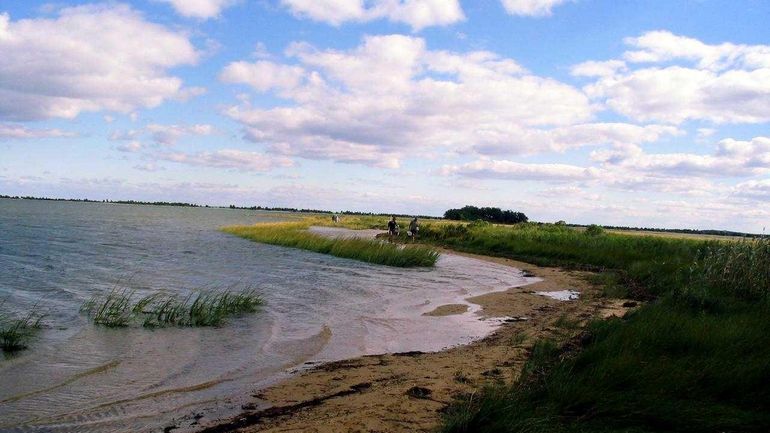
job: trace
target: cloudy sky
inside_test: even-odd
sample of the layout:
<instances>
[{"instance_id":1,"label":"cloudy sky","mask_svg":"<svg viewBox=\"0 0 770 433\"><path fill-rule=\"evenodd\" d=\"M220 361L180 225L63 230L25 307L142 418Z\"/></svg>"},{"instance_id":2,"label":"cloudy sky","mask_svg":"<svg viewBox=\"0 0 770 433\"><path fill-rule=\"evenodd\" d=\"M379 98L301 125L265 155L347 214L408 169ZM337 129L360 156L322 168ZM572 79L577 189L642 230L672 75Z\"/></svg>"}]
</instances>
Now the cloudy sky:
<instances>
[{"instance_id":1,"label":"cloudy sky","mask_svg":"<svg viewBox=\"0 0 770 433\"><path fill-rule=\"evenodd\" d=\"M770 217L770 2L763 0L154 0L127 2L44 2L1 0L0 5L0 194L105 199L169 200L213 204L263 205L434 214L467 204L496 206L523 211L534 220L684 228L718 228L762 232Z\"/></svg>"}]
</instances>

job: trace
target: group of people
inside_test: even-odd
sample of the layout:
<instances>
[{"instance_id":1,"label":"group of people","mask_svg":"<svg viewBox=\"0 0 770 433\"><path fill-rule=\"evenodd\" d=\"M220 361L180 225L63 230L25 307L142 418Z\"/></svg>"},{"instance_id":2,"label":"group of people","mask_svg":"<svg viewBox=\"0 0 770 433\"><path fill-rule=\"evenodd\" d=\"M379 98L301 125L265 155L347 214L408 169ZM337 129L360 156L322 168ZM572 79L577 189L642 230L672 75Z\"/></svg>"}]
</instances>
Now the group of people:
<instances>
[{"instance_id":1,"label":"group of people","mask_svg":"<svg viewBox=\"0 0 770 433\"><path fill-rule=\"evenodd\" d=\"M419 225L418 218L414 217L409 224L409 229L407 233L408 238L413 242L417 241L419 230ZM388 231L389 239L392 243L394 237L398 236L400 232L400 229L395 216L392 216L392 219L388 223Z\"/></svg>"}]
</instances>

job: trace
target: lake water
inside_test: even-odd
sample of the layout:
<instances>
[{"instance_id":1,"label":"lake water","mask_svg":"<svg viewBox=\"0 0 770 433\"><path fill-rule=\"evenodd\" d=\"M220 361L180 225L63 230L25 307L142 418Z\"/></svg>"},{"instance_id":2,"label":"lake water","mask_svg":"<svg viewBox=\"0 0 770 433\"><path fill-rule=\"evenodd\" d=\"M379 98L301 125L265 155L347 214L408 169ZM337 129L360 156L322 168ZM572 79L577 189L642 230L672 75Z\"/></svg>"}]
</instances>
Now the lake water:
<instances>
[{"instance_id":1,"label":"lake water","mask_svg":"<svg viewBox=\"0 0 770 433\"><path fill-rule=\"evenodd\" d=\"M413 350L432 351L482 338L498 326L499 321L479 320L474 305L467 314L444 317L422 316L440 304L466 303L466 297L528 283L517 269L458 256L444 254L434 269L402 269L385 267L288 248L258 244L219 232L220 226L294 218L289 214L226 209L169 207L0 199L0 309L21 314L36 305L47 313L44 329L28 350L12 355L0 355L0 432L87 432L160 431L167 425L191 426L197 413L209 420L234 415L258 389L273 383L307 362L335 360L367 354ZM195 289L256 289L267 302L258 313L236 318L219 328L109 329L92 325L78 310L93 294L108 292L116 287L134 289L138 296L163 291L183 295Z\"/></svg>"}]
</instances>

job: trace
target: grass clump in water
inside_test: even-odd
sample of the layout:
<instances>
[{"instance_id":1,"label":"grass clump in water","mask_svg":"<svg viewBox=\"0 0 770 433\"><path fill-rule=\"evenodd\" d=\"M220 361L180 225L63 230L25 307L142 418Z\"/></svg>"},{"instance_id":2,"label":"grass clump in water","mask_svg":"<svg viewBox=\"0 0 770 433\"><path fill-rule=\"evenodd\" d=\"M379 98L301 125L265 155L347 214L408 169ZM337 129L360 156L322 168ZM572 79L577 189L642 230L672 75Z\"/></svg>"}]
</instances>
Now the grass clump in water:
<instances>
[{"instance_id":1,"label":"grass clump in water","mask_svg":"<svg viewBox=\"0 0 770 433\"><path fill-rule=\"evenodd\" d=\"M35 307L33 310L23 317L15 317L5 313L0 313L0 348L5 352L15 352L27 348L30 342L41 327L41 322L45 315L37 311Z\"/></svg>"},{"instance_id":2,"label":"grass clump in water","mask_svg":"<svg viewBox=\"0 0 770 433\"><path fill-rule=\"evenodd\" d=\"M331 238L307 232L308 223L267 223L250 226L242 226L224 227L223 231L257 242L307 250L325 254L377 264L398 267L429 267L435 265L440 254L434 249L426 246L415 246L405 247L377 240L339 237Z\"/></svg>"},{"instance_id":3,"label":"grass clump in water","mask_svg":"<svg viewBox=\"0 0 770 433\"><path fill-rule=\"evenodd\" d=\"M145 327L183 326L188 327L221 326L228 318L257 311L264 301L255 291L247 291L238 293L229 291L213 292L204 291L191 294L184 298L168 294L155 294L137 298L134 291L125 290L114 290L106 295L97 295L85 302L81 309L95 324L110 327L125 327L135 324L140 324Z\"/></svg>"}]
</instances>

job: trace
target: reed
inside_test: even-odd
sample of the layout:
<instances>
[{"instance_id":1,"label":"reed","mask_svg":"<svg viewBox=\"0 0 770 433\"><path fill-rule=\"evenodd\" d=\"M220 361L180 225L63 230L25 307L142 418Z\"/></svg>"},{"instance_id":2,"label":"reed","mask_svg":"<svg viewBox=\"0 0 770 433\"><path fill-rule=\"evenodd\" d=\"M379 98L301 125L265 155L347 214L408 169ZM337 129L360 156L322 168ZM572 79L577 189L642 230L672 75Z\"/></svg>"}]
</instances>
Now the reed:
<instances>
[{"instance_id":1,"label":"reed","mask_svg":"<svg viewBox=\"0 0 770 433\"><path fill-rule=\"evenodd\" d=\"M307 250L329 255L389 266L400 267L429 267L435 265L440 254L434 249L426 246L414 246L406 247L377 240L349 238L331 238L311 233L305 230L311 224L306 221L298 223L275 223L259 224L251 226L235 226L222 228L225 232L257 242Z\"/></svg>"},{"instance_id":2,"label":"reed","mask_svg":"<svg viewBox=\"0 0 770 433\"><path fill-rule=\"evenodd\" d=\"M30 342L41 327L41 323L45 315L38 311L37 307L35 307L23 317L15 317L10 314L0 312L0 348L5 352L15 352L27 348Z\"/></svg>"},{"instance_id":3,"label":"reed","mask_svg":"<svg viewBox=\"0 0 770 433\"><path fill-rule=\"evenodd\" d=\"M123 290L114 290L105 295L96 295L84 303L81 309L95 324L108 327L125 327L137 324L146 327L160 327L173 326L190 327L221 326L231 317L254 312L264 303L262 298L252 290L241 292L223 291L219 292L203 291L192 293L184 298L169 294L153 294L135 299L135 292L123 288Z\"/></svg>"},{"instance_id":4,"label":"reed","mask_svg":"<svg viewBox=\"0 0 770 433\"><path fill-rule=\"evenodd\" d=\"M535 263L603 271L601 280L612 286L608 292L619 296L640 295L651 302L622 319L594 322L587 327L580 350L567 353L552 344L538 344L517 383L488 387L471 399L460 400L448 410L443 432L654 432L659 431L700 432L740 431L745 432L770 431L770 389L766 386L770 362L770 296L770 242L766 239L747 241L713 241L625 235L603 232L588 233L554 225L523 224L512 227L461 225L428 225L421 232L425 241L464 251L515 258Z\"/></svg>"}]
</instances>

